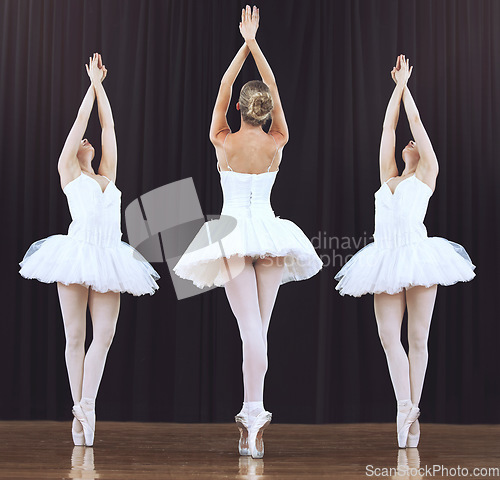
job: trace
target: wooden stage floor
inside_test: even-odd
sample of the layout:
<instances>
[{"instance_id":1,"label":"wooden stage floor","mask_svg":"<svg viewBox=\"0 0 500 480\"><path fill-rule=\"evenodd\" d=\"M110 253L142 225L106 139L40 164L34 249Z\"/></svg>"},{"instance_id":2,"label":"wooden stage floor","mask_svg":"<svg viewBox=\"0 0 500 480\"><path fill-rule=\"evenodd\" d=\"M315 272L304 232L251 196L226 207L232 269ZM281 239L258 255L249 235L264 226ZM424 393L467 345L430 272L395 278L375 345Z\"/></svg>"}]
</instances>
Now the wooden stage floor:
<instances>
[{"instance_id":1,"label":"wooden stage floor","mask_svg":"<svg viewBox=\"0 0 500 480\"><path fill-rule=\"evenodd\" d=\"M500 478L500 425L449 425L423 424L421 443L418 449L397 449L394 424L289 425L272 423L265 434L265 457L261 461L239 456L237 450L237 428L231 424L191 424L98 422L95 447L73 447L69 422L0 422L0 479L116 479L122 480L163 479L253 479L363 479L370 478L387 479ZM475 468L486 470L475 472Z\"/></svg>"}]
</instances>

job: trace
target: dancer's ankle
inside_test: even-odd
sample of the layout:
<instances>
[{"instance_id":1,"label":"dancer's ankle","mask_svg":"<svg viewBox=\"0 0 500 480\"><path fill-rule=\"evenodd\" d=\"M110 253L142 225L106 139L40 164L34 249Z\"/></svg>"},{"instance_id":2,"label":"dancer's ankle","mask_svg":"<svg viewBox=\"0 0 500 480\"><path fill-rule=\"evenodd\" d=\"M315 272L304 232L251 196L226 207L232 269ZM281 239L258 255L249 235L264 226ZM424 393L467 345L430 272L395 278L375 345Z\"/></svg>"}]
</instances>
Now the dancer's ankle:
<instances>
[{"instance_id":1,"label":"dancer's ankle","mask_svg":"<svg viewBox=\"0 0 500 480\"><path fill-rule=\"evenodd\" d=\"M411 409L413 405L411 399L407 399L405 400L401 400L397 401L397 406L398 412L409 412Z\"/></svg>"},{"instance_id":2,"label":"dancer's ankle","mask_svg":"<svg viewBox=\"0 0 500 480\"><path fill-rule=\"evenodd\" d=\"M246 410L247 414L251 417L255 417L259 415L264 409L263 402L261 401L252 401L250 402L244 402L243 408Z\"/></svg>"},{"instance_id":3,"label":"dancer's ankle","mask_svg":"<svg viewBox=\"0 0 500 480\"><path fill-rule=\"evenodd\" d=\"M81 408L87 411L92 410L95 408L95 399L93 398L86 397L82 397L80 401Z\"/></svg>"},{"instance_id":4,"label":"dancer's ankle","mask_svg":"<svg viewBox=\"0 0 500 480\"><path fill-rule=\"evenodd\" d=\"M246 402L243 402L242 407L239 413L237 414L241 416L246 416L247 414Z\"/></svg>"}]
</instances>

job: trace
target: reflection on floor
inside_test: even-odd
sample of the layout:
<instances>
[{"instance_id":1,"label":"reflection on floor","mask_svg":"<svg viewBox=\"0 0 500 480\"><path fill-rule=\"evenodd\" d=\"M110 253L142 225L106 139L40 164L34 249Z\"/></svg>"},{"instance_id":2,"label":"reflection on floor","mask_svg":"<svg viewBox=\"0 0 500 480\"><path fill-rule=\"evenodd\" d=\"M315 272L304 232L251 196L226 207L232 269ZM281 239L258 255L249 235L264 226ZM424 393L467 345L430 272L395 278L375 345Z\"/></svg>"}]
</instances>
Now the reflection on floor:
<instances>
[{"instance_id":1,"label":"reflection on floor","mask_svg":"<svg viewBox=\"0 0 500 480\"><path fill-rule=\"evenodd\" d=\"M398 449L396 441L395 426L390 424L285 425L273 423L265 434L265 457L261 460L238 456L237 447L238 431L234 424L179 424L98 422L94 447L74 447L71 441L71 422L0 422L0 479L7 479L118 479L122 480L159 479L217 479L228 478L258 480L275 479L397 479L500 478L500 425L422 425L422 437L418 449Z\"/></svg>"}]
</instances>

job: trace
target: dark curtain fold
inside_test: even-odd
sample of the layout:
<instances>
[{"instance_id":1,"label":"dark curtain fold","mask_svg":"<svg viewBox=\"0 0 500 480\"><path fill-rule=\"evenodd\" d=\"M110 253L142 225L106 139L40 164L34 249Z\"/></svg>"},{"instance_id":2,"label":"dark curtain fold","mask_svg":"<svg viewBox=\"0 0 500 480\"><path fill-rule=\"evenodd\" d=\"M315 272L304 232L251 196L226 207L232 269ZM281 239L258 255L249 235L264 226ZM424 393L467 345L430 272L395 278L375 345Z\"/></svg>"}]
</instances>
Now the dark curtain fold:
<instances>
[{"instance_id":1,"label":"dark curtain fold","mask_svg":"<svg viewBox=\"0 0 500 480\"><path fill-rule=\"evenodd\" d=\"M358 299L339 297L333 277L349 256L370 240L374 224L373 194L379 186L378 151L383 117L393 84L389 74L398 53L405 53L415 67L409 83L441 165L438 182L426 219L429 235L446 237L465 246L477 267L477 277L471 283L439 288L429 343L429 365L421 405L424 421L463 423L499 423L498 346L500 332L496 305L500 214L498 142L500 138L500 3L495 0L348 0L262 1L259 42L275 73L291 133L272 197L274 213L297 223L313 241L326 267L311 280L283 285L278 297L269 334L269 369L266 380L265 404L279 422L361 422L394 420L395 403L384 354L378 339L371 295ZM242 42L238 29L241 1L154 0L1 0L0 5L0 194L3 228L1 239L2 279L1 287L0 410L1 419L70 419L71 400L64 360L64 335L56 287L20 278L17 265L32 241L66 231L71 219L57 173L57 159L89 82L83 65L94 50L101 52L109 72L105 85L114 112L119 154L117 186L123 191L123 209L144 192L192 176L205 214L219 214L222 200L214 152L208 138L211 113L221 77ZM98 419L117 420L196 422L229 421L242 403L241 348L238 330L222 288L178 302L166 263L154 265L162 276L159 293L145 299L123 295L120 318L98 397ZM259 75L250 57L235 84L229 119L234 131L240 120L234 107L240 86ZM402 107L398 131L397 157L411 136ZM93 112L86 137L98 145L100 133L97 116Z\"/></svg>"}]
</instances>

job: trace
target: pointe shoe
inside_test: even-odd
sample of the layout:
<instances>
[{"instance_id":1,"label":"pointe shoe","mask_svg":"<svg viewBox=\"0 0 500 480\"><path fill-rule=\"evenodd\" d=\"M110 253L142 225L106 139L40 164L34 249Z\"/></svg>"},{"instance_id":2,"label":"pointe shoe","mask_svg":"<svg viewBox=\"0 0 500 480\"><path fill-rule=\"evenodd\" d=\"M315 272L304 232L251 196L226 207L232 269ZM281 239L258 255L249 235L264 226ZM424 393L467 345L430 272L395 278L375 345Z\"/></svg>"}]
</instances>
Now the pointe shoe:
<instances>
[{"instance_id":1,"label":"pointe shoe","mask_svg":"<svg viewBox=\"0 0 500 480\"><path fill-rule=\"evenodd\" d=\"M408 436L407 440L406 447L415 448L418 446L420 435L420 427L419 430L416 434L412 434L411 432L408 432Z\"/></svg>"},{"instance_id":2,"label":"pointe shoe","mask_svg":"<svg viewBox=\"0 0 500 480\"><path fill-rule=\"evenodd\" d=\"M85 401L83 399L80 403L73 406L73 413L75 417L79 420L83 427L83 431L85 440L85 446L93 446L94 441L95 429L95 415L94 402L89 400Z\"/></svg>"},{"instance_id":3,"label":"pointe shoe","mask_svg":"<svg viewBox=\"0 0 500 480\"><path fill-rule=\"evenodd\" d=\"M72 427L72 435L73 441L75 446L83 446L85 445L84 434L83 430L79 432L75 431L73 424Z\"/></svg>"},{"instance_id":4,"label":"pointe shoe","mask_svg":"<svg viewBox=\"0 0 500 480\"><path fill-rule=\"evenodd\" d=\"M398 444L399 448L406 448L409 435L409 429L412 423L417 420L420 414L419 408L413 405L408 412L398 412L398 417L406 415L400 427L398 421L398 430L397 434L398 440ZM418 438L417 441L418 444Z\"/></svg>"},{"instance_id":5,"label":"pointe shoe","mask_svg":"<svg viewBox=\"0 0 500 480\"><path fill-rule=\"evenodd\" d=\"M239 444L238 442L239 455L246 456L250 455L248 440L248 416L244 413L240 413L235 416L235 421L238 427L240 433Z\"/></svg>"},{"instance_id":6,"label":"pointe shoe","mask_svg":"<svg viewBox=\"0 0 500 480\"><path fill-rule=\"evenodd\" d=\"M414 434L408 433L407 444L406 446L409 447L416 448L418 445L420 436L420 432L416 433L418 434Z\"/></svg>"},{"instance_id":7,"label":"pointe shoe","mask_svg":"<svg viewBox=\"0 0 500 480\"><path fill-rule=\"evenodd\" d=\"M269 412L264 410L256 417L248 430L248 442L251 456L255 459L258 458L263 458L264 454L264 450L263 433L271 421L273 415Z\"/></svg>"}]
</instances>

